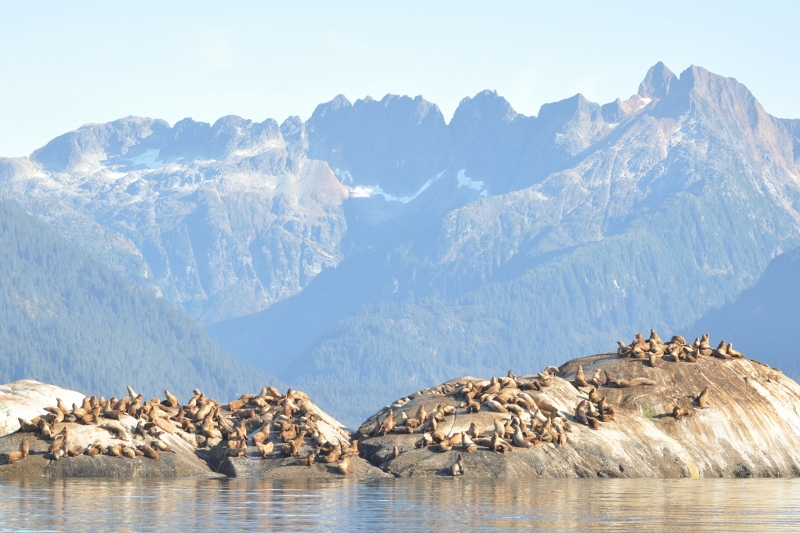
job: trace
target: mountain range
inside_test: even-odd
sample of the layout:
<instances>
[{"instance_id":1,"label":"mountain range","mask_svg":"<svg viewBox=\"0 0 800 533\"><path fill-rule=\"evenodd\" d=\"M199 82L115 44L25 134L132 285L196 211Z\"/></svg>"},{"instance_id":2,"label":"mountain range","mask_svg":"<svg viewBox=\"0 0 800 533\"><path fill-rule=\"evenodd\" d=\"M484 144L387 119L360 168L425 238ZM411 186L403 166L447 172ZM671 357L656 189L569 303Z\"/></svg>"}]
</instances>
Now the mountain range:
<instances>
[{"instance_id":1,"label":"mountain range","mask_svg":"<svg viewBox=\"0 0 800 533\"><path fill-rule=\"evenodd\" d=\"M743 84L693 65L677 76L660 62L650 69L633 97L600 105L579 95L543 106L535 117L519 114L499 95L488 90L462 101L448 124L437 106L420 97L392 96L351 102L341 95L318 107L306 123L294 116L281 123L224 117L212 125L185 119L172 126L161 120L130 117L106 124L90 124L55 139L26 158L0 159L0 198L12 200L102 262L157 295L178 303L235 357L308 391L322 407L353 425L383 402L458 375L537 371L564 358L606 351L638 330L685 334L706 312L734 301L742 291L754 285L773 258L800 245L800 121L771 117Z\"/></svg>"}]
</instances>

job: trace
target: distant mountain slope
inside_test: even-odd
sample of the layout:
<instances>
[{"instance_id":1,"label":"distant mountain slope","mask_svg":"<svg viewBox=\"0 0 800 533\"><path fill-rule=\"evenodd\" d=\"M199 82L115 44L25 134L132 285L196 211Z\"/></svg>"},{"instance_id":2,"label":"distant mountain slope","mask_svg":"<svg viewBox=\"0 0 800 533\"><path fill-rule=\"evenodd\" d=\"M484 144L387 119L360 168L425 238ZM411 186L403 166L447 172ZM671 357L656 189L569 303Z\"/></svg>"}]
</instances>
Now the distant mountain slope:
<instances>
[{"instance_id":1,"label":"distant mountain slope","mask_svg":"<svg viewBox=\"0 0 800 533\"><path fill-rule=\"evenodd\" d=\"M447 185L482 183L474 201L451 207L433 222L411 209L380 224L388 238L349 252L337 268L317 278L300 294L257 315L210 326L210 332L239 357L284 369L281 376L310 391L324 406L344 385L358 401L352 413L335 413L343 419L359 418L361 404L406 393L457 374L535 371L562 359L612 349L616 340L655 326L664 336L683 331L706 311L727 301L755 282L777 251L800 245L800 171L795 123L770 117L743 85L693 66L677 76L659 64L647 76L636 97L603 107L578 97L544 107L537 118L525 121L485 93L475 98L493 102L484 115L471 112L477 132L529 131L518 139L516 157L508 155L510 140L490 175L492 155L476 148L489 142L481 141L464 154L483 161L473 169L450 170L422 196L431 198ZM359 205L360 214L390 202L374 197ZM268 339L275 352L255 351L247 345L264 346ZM425 223L416 226L408 219L424 218ZM340 176L349 165L338 160ZM540 160L547 172L536 170Z\"/></svg>"},{"instance_id":2,"label":"distant mountain slope","mask_svg":"<svg viewBox=\"0 0 800 533\"><path fill-rule=\"evenodd\" d=\"M318 107L308 121L256 122L227 116L210 125L186 119L170 127L162 121L131 117L107 124L91 124L57 138L28 158L0 159L0 197L14 199L96 257L182 306L201 322L230 353L312 392L322 406L352 424L375 404L459 374L533 371L564 358L613 348L615 340L654 326L663 335L683 331L710 309L729 301L759 278L773 256L800 243L800 121L772 118L743 84L692 65L678 76L660 62L648 71L635 96L600 105L578 95L542 106L537 116L521 116L498 94L487 90L462 101L449 124L436 106L420 97L395 96L351 102L341 96ZM350 413L336 412L343 387L353 399Z\"/></svg>"},{"instance_id":3,"label":"distant mountain slope","mask_svg":"<svg viewBox=\"0 0 800 533\"><path fill-rule=\"evenodd\" d=\"M15 200L106 264L121 269L132 279L182 305L195 319L210 322L254 312L300 291L322 269L336 265L342 257L338 246L346 227L341 206L346 191L325 163L306 158L307 143L303 123L292 117L279 126L273 119L256 124L238 117L223 117L213 125L185 119L170 127L165 121L131 117L104 124L91 124L56 138L28 158L0 159L0 197Z\"/></svg>"},{"instance_id":4,"label":"distant mountain slope","mask_svg":"<svg viewBox=\"0 0 800 533\"><path fill-rule=\"evenodd\" d=\"M231 398L278 380L243 365L226 354L182 311L163 299L156 298L124 277L99 264L84 252L67 242L51 228L5 202L0 202L0 375L0 383L29 378L98 395L124 394L126 384L149 397L163 395L164 387L186 399L196 387L214 397Z\"/></svg>"},{"instance_id":5,"label":"distant mountain slope","mask_svg":"<svg viewBox=\"0 0 800 533\"><path fill-rule=\"evenodd\" d=\"M754 286L742 292L734 301L709 311L695 323L691 330L697 332L713 332L714 345L721 340L733 342L735 348L746 355L780 369L789 376L797 379L800 375L800 348L793 334L800 330L800 248L780 255L771 261L763 275Z\"/></svg>"}]
</instances>

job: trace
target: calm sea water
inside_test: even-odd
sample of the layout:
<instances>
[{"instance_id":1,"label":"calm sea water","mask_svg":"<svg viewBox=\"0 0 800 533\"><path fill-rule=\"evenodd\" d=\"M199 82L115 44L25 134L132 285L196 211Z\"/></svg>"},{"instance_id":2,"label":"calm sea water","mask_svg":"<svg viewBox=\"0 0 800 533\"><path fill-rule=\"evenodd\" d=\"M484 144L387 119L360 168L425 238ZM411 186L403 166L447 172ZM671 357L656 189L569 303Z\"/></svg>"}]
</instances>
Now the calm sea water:
<instances>
[{"instance_id":1,"label":"calm sea water","mask_svg":"<svg viewBox=\"0 0 800 533\"><path fill-rule=\"evenodd\" d=\"M800 531L800 479L698 480L531 480L407 479L374 481L338 480L284 481L221 479L139 480L124 481L83 479L75 480L0 480L0 531L288 531L411 531L415 532L462 531L660 531Z\"/></svg>"}]
</instances>

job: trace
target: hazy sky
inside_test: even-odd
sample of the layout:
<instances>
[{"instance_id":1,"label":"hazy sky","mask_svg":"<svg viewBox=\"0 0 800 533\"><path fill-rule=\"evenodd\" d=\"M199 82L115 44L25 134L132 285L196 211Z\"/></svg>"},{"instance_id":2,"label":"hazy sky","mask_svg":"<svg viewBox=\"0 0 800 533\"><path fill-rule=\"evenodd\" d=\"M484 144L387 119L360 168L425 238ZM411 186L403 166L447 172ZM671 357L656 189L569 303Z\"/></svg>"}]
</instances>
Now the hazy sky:
<instances>
[{"instance_id":1,"label":"hazy sky","mask_svg":"<svg viewBox=\"0 0 800 533\"><path fill-rule=\"evenodd\" d=\"M432 1L424 2L214 2L105 2L13 2L0 0L0 156L26 155L54 137L89 122L106 122L129 114L162 118L172 123L185 117L211 122L231 113L257 121L297 115L306 120L317 105L343 92L351 101L369 95L378 99L387 93L419 95L438 104L448 120L462 98L486 89L496 89L519 112L536 115L541 104L581 93L600 104L635 93L648 68L661 59L677 74L692 63L744 82L772 115L800 119L800 2L671 1L499 2Z\"/></svg>"}]
</instances>

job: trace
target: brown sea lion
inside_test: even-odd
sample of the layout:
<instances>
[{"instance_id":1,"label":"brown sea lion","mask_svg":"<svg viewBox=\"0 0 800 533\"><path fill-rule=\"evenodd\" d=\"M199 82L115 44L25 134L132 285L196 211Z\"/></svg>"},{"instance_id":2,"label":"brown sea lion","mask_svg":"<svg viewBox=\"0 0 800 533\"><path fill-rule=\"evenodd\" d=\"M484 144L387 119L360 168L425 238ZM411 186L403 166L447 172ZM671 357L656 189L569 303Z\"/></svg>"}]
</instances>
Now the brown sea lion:
<instances>
[{"instance_id":1,"label":"brown sea lion","mask_svg":"<svg viewBox=\"0 0 800 533\"><path fill-rule=\"evenodd\" d=\"M312 450L305 456L298 459L298 463L302 466L306 466L310 468L313 464L316 458L316 452Z\"/></svg>"},{"instance_id":2,"label":"brown sea lion","mask_svg":"<svg viewBox=\"0 0 800 533\"><path fill-rule=\"evenodd\" d=\"M29 441L26 437L20 444L18 451L13 451L8 454L8 464L10 465L17 461L21 460L27 457L29 453Z\"/></svg>"},{"instance_id":3,"label":"brown sea lion","mask_svg":"<svg viewBox=\"0 0 800 533\"><path fill-rule=\"evenodd\" d=\"M24 432L34 432L38 431L39 427L32 421L27 420L22 418L18 418L20 429L17 431Z\"/></svg>"},{"instance_id":4,"label":"brown sea lion","mask_svg":"<svg viewBox=\"0 0 800 533\"><path fill-rule=\"evenodd\" d=\"M144 444L138 447L144 454L144 456L150 459L157 460L159 459L159 455L157 451L147 444Z\"/></svg>"},{"instance_id":5,"label":"brown sea lion","mask_svg":"<svg viewBox=\"0 0 800 533\"><path fill-rule=\"evenodd\" d=\"M350 473L351 469L351 455L348 455L341 460L338 465L338 469L339 473L346 476Z\"/></svg>"},{"instance_id":6,"label":"brown sea lion","mask_svg":"<svg viewBox=\"0 0 800 533\"><path fill-rule=\"evenodd\" d=\"M596 389L592 388L589 392L588 397L591 402L596 404L600 402L601 400L600 396L597 393Z\"/></svg>"},{"instance_id":7,"label":"brown sea lion","mask_svg":"<svg viewBox=\"0 0 800 533\"><path fill-rule=\"evenodd\" d=\"M170 407L174 408L179 407L180 403L177 397L169 392L169 391L165 389L164 391L166 399L165 405L167 405Z\"/></svg>"},{"instance_id":8,"label":"brown sea lion","mask_svg":"<svg viewBox=\"0 0 800 533\"><path fill-rule=\"evenodd\" d=\"M581 400L581 401L576 408L575 413L575 417L576 421L582 424L586 425L588 424L586 406L586 400Z\"/></svg>"},{"instance_id":9,"label":"brown sea lion","mask_svg":"<svg viewBox=\"0 0 800 533\"><path fill-rule=\"evenodd\" d=\"M702 409L706 407L708 402L709 390L708 385L698 396L696 399L697 406Z\"/></svg>"},{"instance_id":10,"label":"brown sea lion","mask_svg":"<svg viewBox=\"0 0 800 533\"><path fill-rule=\"evenodd\" d=\"M580 364L574 380L575 387L588 387L588 382L586 381L586 377L582 366Z\"/></svg>"},{"instance_id":11,"label":"brown sea lion","mask_svg":"<svg viewBox=\"0 0 800 533\"><path fill-rule=\"evenodd\" d=\"M273 451L274 447L274 442L269 442L265 444L258 442L255 444L258 450L262 457L266 458Z\"/></svg>"},{"instance_id":12,"label":"brown sea lion","mask_svg":"<svg viewBox=\"0 0 800 533\"><path fill-rule=\"evenodd\" d=\"M689 409L686 408L682 408L678 406L674 406L672 414L674 418L678 419L682 417L688 416L690 413Z\"/></svg>"},{"instance_id":13,"label":"brown sea lion","mask_svg":"<svg viewBox=\"0 0 800 533\"><path fill-rule=\"evenodd\" d=\"M740 352L736 350L733 349L733 347L732 343L728 343L726 347L726 353L733 358L744 358L744 355Z\"/></svg>"}]
</instances>

